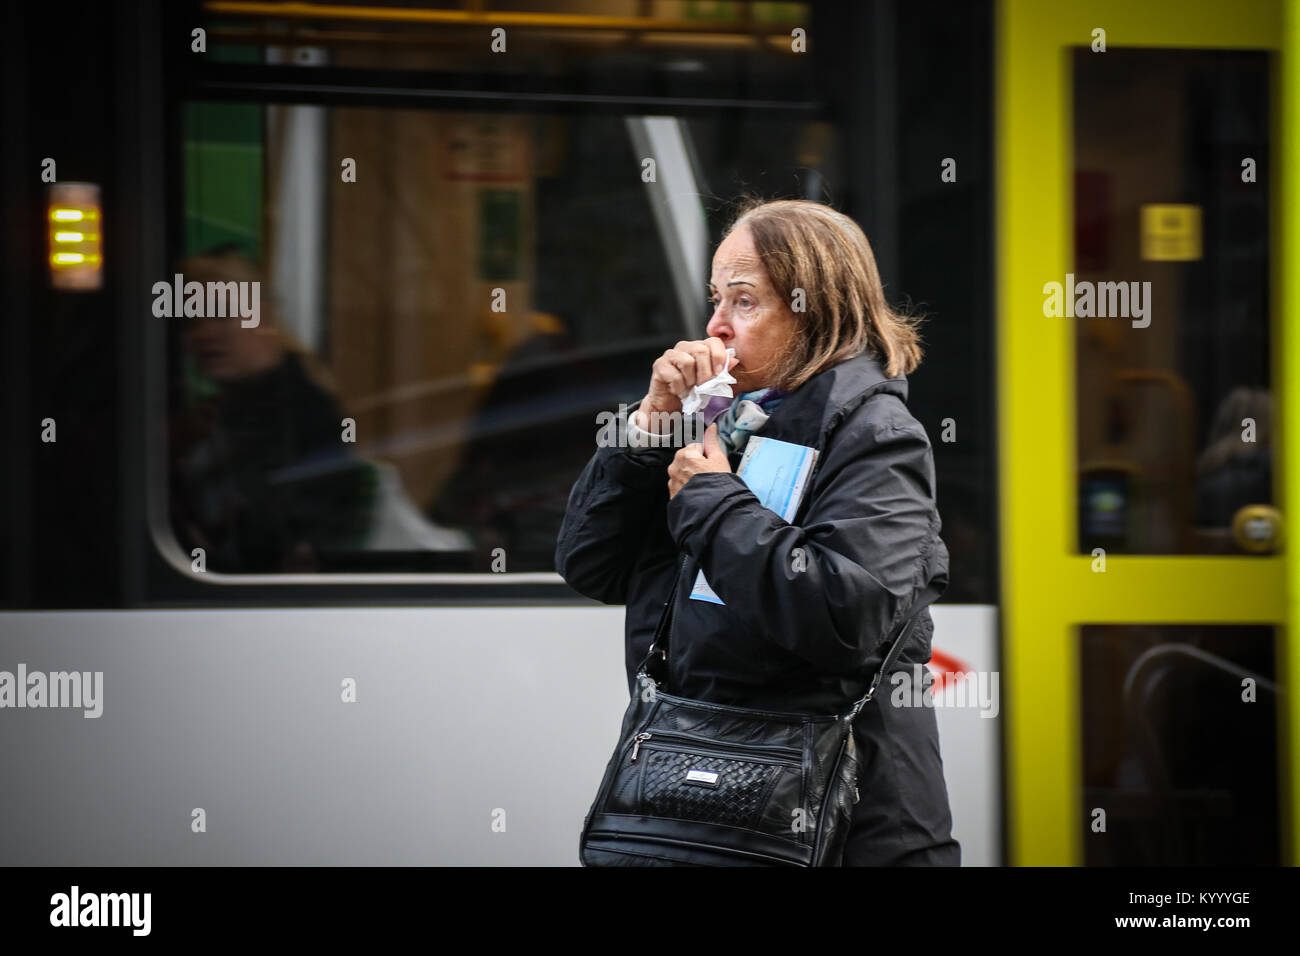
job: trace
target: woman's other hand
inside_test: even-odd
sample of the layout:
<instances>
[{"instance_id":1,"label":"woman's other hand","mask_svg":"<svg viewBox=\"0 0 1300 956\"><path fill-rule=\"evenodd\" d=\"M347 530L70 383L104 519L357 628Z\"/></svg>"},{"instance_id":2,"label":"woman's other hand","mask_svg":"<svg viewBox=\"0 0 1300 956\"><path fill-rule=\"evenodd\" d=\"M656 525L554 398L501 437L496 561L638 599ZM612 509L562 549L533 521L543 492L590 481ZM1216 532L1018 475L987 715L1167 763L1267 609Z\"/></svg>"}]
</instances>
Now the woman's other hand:
<instances>
[{"instance_id":1,"label":"woman's other hand","mask_svg":"<svg viewBox=\"0 0 1300 956\"><path fill-rule=\"evenodd\" d=\"M717 424L711 424L705 432L703 443L694 443L686 446L678 451L668 469L669 479L668 483L670 499L675 496L693 475L703 473L730 473L731 469L726 452L718 437Z\"/></svg>"}]
</instances>

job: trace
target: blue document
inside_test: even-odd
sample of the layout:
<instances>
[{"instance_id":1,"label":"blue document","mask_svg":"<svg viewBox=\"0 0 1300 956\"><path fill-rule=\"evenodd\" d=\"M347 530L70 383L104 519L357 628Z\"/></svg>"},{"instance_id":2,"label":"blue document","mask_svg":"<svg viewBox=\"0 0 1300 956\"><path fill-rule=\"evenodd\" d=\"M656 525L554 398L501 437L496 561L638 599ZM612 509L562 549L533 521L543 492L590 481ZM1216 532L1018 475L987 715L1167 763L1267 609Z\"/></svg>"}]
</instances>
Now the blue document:
<instances>
[{"instance_id":1,"label":"blue document","mask_svg":"<svg viewBox=\"0 0 1300 956\"><path fill-rule=\"evenodd\" d=\"M737 472L764 507L775 512L787 522L793 521L818 453L816 449L774 439L752 436L748 441ZM694 599L724 604L708 584L701 570L697 575L690 597Z\"/></svg>"}]
</instances>

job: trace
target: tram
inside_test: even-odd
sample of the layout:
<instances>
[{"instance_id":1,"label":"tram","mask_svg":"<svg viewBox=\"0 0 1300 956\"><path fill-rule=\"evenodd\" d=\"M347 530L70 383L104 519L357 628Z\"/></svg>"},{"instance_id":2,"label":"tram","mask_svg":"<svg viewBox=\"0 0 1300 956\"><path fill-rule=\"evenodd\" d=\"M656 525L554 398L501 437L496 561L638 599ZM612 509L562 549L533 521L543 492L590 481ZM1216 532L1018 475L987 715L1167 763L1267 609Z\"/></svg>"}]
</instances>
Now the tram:
<instances>
[{"instance_id":1,"label":"tram","mask_svg":"<svg viewBox=\"0 0 1300 956\"><path fill-rule=\"evenodd\" d=\"M1286 383L1300 381L1300 205L1300 6L1289 0L1227 5L1206 0L699 2L691 0L366 0L8 4L2 14L4 347L0 672L98 674L96 708L29 707L0 714L5 767L0 862L22 865L577 865L577 837L626 707L622 611L576 595L554 571L555 531L605 415L642 397L653 359L678 340L704 337L708 259L741 195L819 199L855 217L871 240L892 305L923 315L924 362L909 380L909 407L931 435L952 584L934 610L933 693L956 835L965 866L1295 865L1300 801L1294 632L1300 588L1287 502L1300 492L1300 405ZM1108 290L1106 314L1044 306L1067 285Z\"/></svg>"}]
</instances>

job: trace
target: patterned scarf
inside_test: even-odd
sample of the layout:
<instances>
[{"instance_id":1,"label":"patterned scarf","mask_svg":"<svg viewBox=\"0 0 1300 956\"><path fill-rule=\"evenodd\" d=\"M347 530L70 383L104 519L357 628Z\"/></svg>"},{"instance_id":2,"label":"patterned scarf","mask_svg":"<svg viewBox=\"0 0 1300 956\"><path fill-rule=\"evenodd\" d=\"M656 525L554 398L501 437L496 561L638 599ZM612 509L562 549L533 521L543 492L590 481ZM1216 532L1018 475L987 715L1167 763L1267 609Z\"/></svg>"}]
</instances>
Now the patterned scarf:
<instances>
[{"instance_id":1,"label":"patterned scarf","mask_svg":"<svg viewBox=\"0 0 1300 956\"><path fill-rule=\"evenodd\" d=\"M743 452L749 437L763 427L771 414L790 393L771 387L739 394L732 399L723 396L714 396L698 411L703 418L705 427L712 423L718 424L718 436L729 457Z\"/></svg>"}]
</instances>

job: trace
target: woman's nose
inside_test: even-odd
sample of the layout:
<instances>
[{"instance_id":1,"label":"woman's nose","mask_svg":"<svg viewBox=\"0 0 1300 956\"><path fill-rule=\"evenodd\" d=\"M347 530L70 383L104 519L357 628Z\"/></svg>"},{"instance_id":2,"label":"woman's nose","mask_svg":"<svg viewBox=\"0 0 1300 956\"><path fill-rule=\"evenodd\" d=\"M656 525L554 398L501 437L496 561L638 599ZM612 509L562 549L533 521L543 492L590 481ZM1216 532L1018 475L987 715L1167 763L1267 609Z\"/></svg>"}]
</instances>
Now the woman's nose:
<instances>
[{"instance_id":1,"label":"woman's nose","mask_svg":"<svg viewBox=\"0 0 1300 956\"><path fill-rule=\"evenodd\" d=\"M706 326L706 335L712 337L717 337L725 340L730 337L730 329L727 323L723 317L721 308L717 308L713 313L709 321Z\"/></svg>"}]
</instances>

